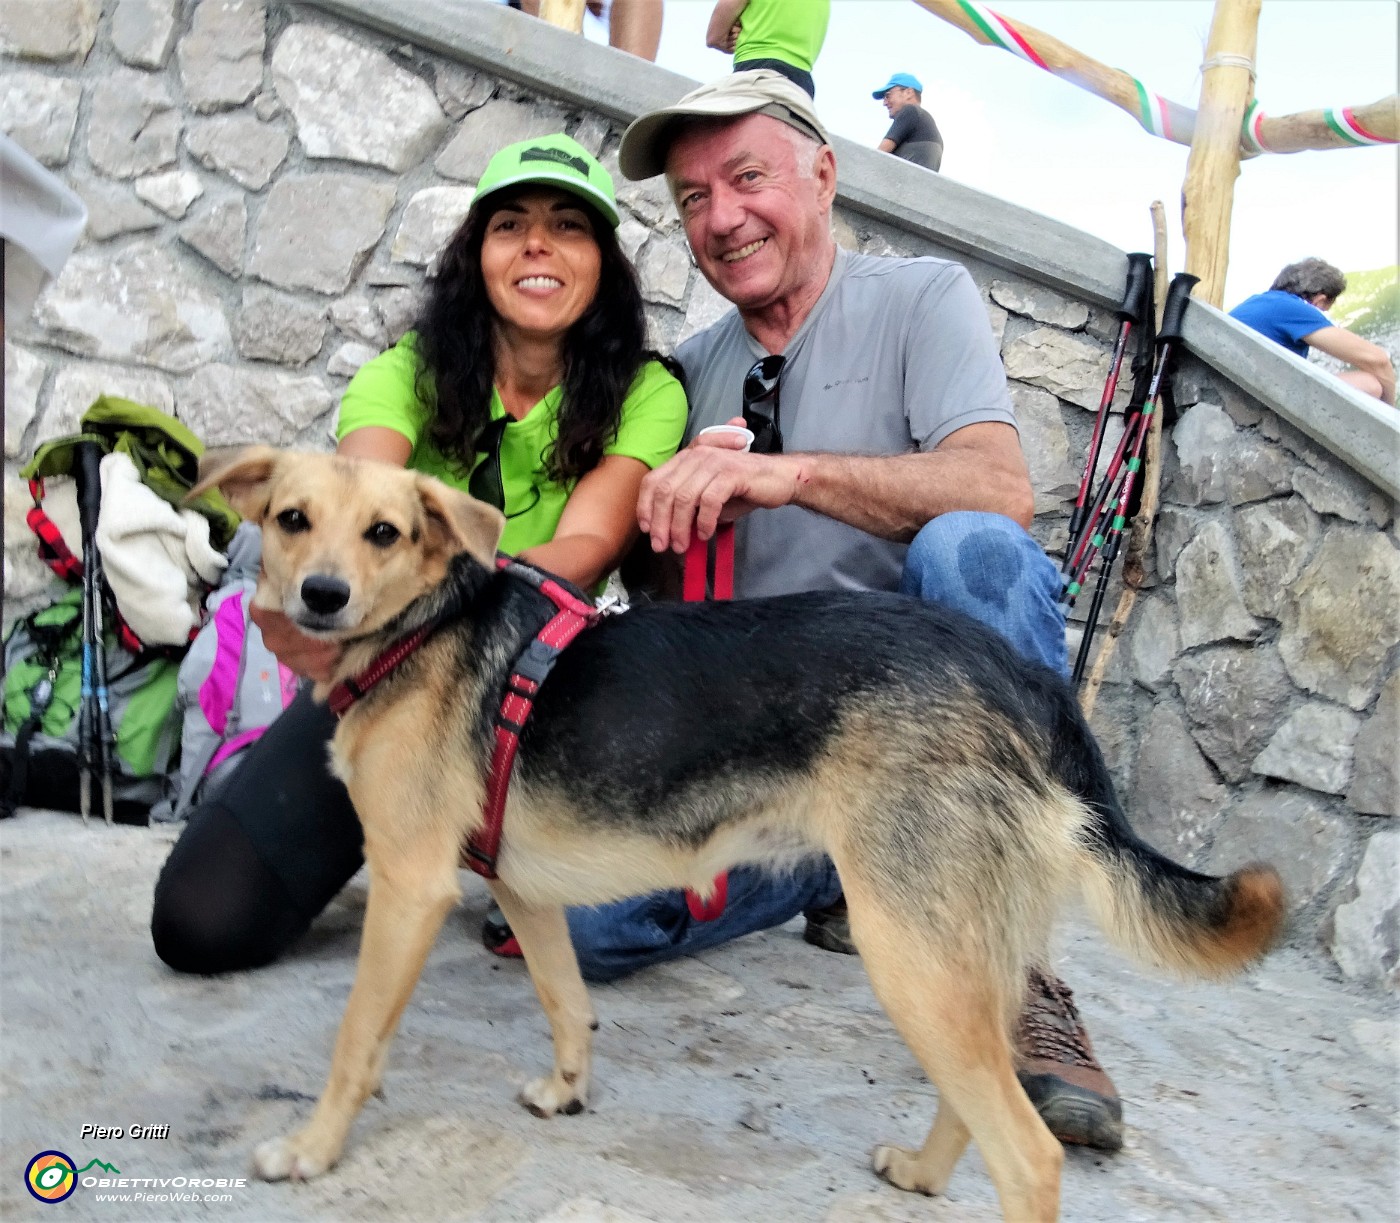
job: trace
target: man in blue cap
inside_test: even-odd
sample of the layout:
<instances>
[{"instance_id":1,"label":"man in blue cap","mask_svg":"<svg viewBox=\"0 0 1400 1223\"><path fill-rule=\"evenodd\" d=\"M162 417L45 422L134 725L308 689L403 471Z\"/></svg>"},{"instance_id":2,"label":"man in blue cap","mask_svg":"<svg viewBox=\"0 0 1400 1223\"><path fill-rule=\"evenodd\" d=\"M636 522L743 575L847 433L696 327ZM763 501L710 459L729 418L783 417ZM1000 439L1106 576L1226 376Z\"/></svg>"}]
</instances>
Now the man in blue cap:
<instances>
[{"instance_id":1,"label":"man in blue cap","mask_svg":"<svg viewBox=\"0 0 1400 1223\"><path fill-rule=\"evenodd\" d=\"M943 149L943 140L934 119L922 106L922 83L909 73L895 73L886 84L871 94L875 99L883 102L893 121L885 137L878 145L878 149L934 171L939 171Z\"/></svg>"}]
</instances>

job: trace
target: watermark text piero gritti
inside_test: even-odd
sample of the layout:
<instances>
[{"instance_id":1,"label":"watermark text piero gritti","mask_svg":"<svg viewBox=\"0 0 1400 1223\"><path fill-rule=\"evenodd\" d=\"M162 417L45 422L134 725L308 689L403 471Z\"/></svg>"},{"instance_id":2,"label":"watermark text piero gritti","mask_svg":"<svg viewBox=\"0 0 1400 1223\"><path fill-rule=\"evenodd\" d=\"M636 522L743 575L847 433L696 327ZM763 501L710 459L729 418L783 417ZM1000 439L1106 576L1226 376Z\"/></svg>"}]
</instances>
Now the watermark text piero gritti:
<instances>
[{"instance_id":1,"label":"watermark text piero gritti","mask_svg":"<svg viewBox=\"0 0 1400 1223\"><path fill-rule=\"evenodd\" d=\"M169 1125L145 1124L136 1124L128 1126L105 1126L93 1124L83 1124L80 1133L80 1139L111 1140L125 1139L140 1140L160 1140L169 1138Z\"/></svg>"}]
</instances>

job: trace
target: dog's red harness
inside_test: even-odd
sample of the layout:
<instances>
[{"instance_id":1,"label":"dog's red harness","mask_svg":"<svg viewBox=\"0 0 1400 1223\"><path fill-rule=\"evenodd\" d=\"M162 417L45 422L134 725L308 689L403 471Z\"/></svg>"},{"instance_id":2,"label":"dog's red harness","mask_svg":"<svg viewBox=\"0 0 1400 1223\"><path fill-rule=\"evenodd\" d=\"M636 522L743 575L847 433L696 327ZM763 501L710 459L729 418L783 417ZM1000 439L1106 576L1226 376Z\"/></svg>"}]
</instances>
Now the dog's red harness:
<instances>
[{"instance_id":1,"label":"dog's red harness","mask_svg":"<svg viewBox=\"0 0 1400 1223\"><path fill-rule=\"evenodd\" d=\"M496 864L501 842L505 803L519 740L541 686L562 650L585 628L597 621L601 614L593 604L570 591L558 579L506 556L497 556L497 568L533 585L555 605L556 612L514 660L495 722L495 741L487 778L482 824L466 844L467 866L486 879L497 879ZM422 627L389 647L360 675L336 684L328 700L337 718L413 653L444 621L439 620Z\"/></svg>"}]
</instances>

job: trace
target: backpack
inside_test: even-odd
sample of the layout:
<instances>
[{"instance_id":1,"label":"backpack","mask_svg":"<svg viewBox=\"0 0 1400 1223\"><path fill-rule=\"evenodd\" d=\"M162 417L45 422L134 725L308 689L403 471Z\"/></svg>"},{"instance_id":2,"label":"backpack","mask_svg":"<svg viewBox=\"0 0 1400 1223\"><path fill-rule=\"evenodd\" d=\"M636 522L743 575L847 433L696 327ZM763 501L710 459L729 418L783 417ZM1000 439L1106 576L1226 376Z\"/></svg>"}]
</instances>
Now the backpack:
<instances>
[{"instance_id":1,"label":"backpack","mask_svg":"<svg viewBox=\"0 0 1400 1223\"><path fill-rule=\"evenodd\" d=\"M223 777L295 697L299 680L269 652L249 614L260 562L261 534L254 524L241 524L228 549L229 563L222 585L206 598L207 619L190 646L179 669L177 704L181 720L182 755L174 793L151 810L152 822L182 821L211 785Z\"/></svg>"},{"instance_id":2,"label":"backpack","mask_svg":"<svg viewBox=\"0 0 1400 1223\"><path fill-rule=\"evenodd\" d=\"M232 538L239 517L217 490L208 490L185 505L204 447L194 434L168 413L115 396L101 396L83 413L81 433L44 442L20 474L29 480L34 503L27 520L39 539L39 557L71 586L46 607L15 623L4 642L5 671L0 719L0 818L11 815L20 804L79 811L79 715L82 661L81 557L70 552L58 523L64 521L70 539L77 537L77 510L72 497L46 497L45 480L75 475L80 443L94 443L104 455L124 454L144 485L170 506L193 509L209 522L209 544L219 549ZM128 626L104 588L104 651L108 683L108 707L115 738L113 786L114 816L124 822L147 823L149 807L162 797L179 748L178 667L185 645L147 646Z\"/></svg>"},{"instance_id":3,"label":"backpack","mask_svg":"<svg viewBox=\"0 0 1400 1223\"><path fill-rule=\"evenodd\" d=\"M122 509L110 526L121 547L110 557L102 545L114 597L106 604L124 646L137 653L147 644L187 644L198 626L192 623L202 589L216 580L222 560L218 553L228 545L240 520L219 490L210 488L191 498L204 446L188 428L164 411L106 394L94 401L81 418L81 432L43 442L19 474L28 480L33 503L26 521L39 540L38 557L64 581L76 581L82 574L81 560L66 543L79 537L79 518L72 485L63 479L50 497L45 480L72 476L81 445L97 446L103 457L103 503L118 488ZM167 570L169 552L162 554L160 542L174 525L178 536L178 518L174 510L201 517L208 526L207 544L201 541L178 566ZM182 565L193 590L183 605L171 583L177 588ZM108 471L108 463L121 464L128 475ZM151 505L130 496L133 486ZM152 513L163 502L171 508Z\"/></svg>"},{"instance_id":4,"label":"backpack","mask_svg":"<svg viewBox=\"0 0 1400 1223\"><path fill-rule=\"evenodd\" d=\"M74 587L49 605L14 623L4 643L3 723L0 727L0 819L12 815L19 804L79 811L78 716L81 675L82 591ZM148 807L160 797L180 739L175 704L178 662L167 649L133 651L122 645L114 631L104 635L111 717L115 731L114 816L125 823L146 823Z\"/></svg>"},{"instance_id":5,"label":"backpack","mask_svg":"<svg viewBox=\"0 0 1400 1223\"><path fill-rule=\"evenodd\" d=\"M121 452L130 458L143 483L165 501L178 508L192 508L210 521L210 543L220 550L227 546L241 520L217 488L208 488L192 499L188 495L198 479L198 466L205 447L193 433L177 419L161 410L107 394L98 398L81 417L79 433L41 443L30 462L21 469L21 476L37 484L36 503L42 498L42 479L72 473L74 446L87 440L99 444L104 454Z\"/></svg>"}]
</instances>

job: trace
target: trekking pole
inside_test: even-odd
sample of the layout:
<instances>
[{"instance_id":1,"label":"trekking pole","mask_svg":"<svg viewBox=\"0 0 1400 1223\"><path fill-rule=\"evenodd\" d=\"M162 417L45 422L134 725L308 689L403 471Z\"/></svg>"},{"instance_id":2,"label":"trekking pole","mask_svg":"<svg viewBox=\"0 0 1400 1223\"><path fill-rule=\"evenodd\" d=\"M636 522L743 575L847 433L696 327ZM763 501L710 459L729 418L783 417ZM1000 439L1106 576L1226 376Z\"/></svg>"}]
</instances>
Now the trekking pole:
<instances>
[{"instance_id":1,"label":"trekking pole","mask_svg":"<svg viewBox=\"0 0 1400 1223\"><path fill-rule=\"evenodd\" d=\"M1181 327L1190 293L1199 278L1188 273L1177 273L1169 287L1161 327L1156 340L1156 360L1146 400L1134 428L1126 431L1118 451L1123 452L1130 434L1133 438L1130 455L1113 492L1114 514L1107 531L1101 529L1102 513L1109 501L1107 484L1096 503L1094 519L1067 570L1061 605L1066 611L1073 606L1094 557L1109 540L1114 540L1112 554L1116 555L1118 538L1130 514L1130 505L1154 411L1159 409L1163 387L1182 337ZM1091 626L1086 629L1086 635L1093 636Z\"/></svg>"},{"instance_id":2,"label":"trekking pole","mask_svg":"<svg viewBox=\"0 0 1400 1223\"><path fill-rule=\"evenodd\" d=\"M94 525L85 511L85 474L80 464L74 462L73 475L78 488L78 502L80 517L82 564L81 585L80 697L78 715L79 809L85 825L91 812L91 783L94 770L95 699L92 603L92 555L95 551Z\"/></svg>"},{"instance_id":3,"label":"trekking pole","mask_svg":"<svg viewBox=\"0 0 1400 1223\"><path fill-rule=\"evenodd\" d=\"M1091 487L1100 454L1111 403L1115 394L1129 335L1134 327L1150 321L1147 316L1151 309L1152 255L1139 252L1128 254L1129 263L1123 302L1119 308L1120 326L1102 396L1095 420L1089 451L1069 525L1070 550L1074 548L1085 522Z\"/></svg>"},{"instance_id":4,"label":"trekking pole","mask_svg":"<svg viewBox=\"0 0 1400 1223\"><path fill-rule=\"evenodd\" d=\"M115 744L110 715L104 638L103 581L101 561L96 539L101 493L100 475L101 447L95 442L79 442L74 448L74 466L83 550L83 593L82 702L79 731L80 783L80 808L85 820L91 809L91 777L94 769L100 773L104 819L110 825L113 821L113 773Z\"/></svg>"},{"instance_id":5,"label":"trekking pole","mask_svg":"<svg viewBox=\"0 0 1400 1223\"><path fill-rule=\"evenodd\" d=\"M1073 605L1073 597L1066 599L1073 587L1073 594L1078 595L1078 585L1103 540L1097 533L1104 519L1112 493L1120 478L1126 458L1135 447L1142 414L1140 410L1130 414L1125 423L1124 432L1107 467L1103 480L1091 503L1078 537L1070 541L1066 551L1067 560L1061 572L1062 583L1061 606L1066 610Z\"/></svg>"}]
</instances>

